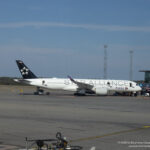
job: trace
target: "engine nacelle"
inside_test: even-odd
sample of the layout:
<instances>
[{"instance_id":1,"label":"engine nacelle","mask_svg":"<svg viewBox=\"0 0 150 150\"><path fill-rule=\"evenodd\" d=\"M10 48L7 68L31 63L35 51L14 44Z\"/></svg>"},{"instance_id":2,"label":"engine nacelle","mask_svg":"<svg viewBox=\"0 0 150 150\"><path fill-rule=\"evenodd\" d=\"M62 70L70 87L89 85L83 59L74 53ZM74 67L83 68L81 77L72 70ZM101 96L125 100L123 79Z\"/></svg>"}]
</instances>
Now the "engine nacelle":
<instances>
[{"instance_id":1,"label":"engine nacelle","mask_svg":"<svg viewBox=\"0 0 150 150\"><path fill-rule=\"evenodd\" d=\"M95 90L94 90L97 95L107 95L108 93L108 92L107 88L97 87L99 88L95 88Z\"/></svg>"}]
</instances>

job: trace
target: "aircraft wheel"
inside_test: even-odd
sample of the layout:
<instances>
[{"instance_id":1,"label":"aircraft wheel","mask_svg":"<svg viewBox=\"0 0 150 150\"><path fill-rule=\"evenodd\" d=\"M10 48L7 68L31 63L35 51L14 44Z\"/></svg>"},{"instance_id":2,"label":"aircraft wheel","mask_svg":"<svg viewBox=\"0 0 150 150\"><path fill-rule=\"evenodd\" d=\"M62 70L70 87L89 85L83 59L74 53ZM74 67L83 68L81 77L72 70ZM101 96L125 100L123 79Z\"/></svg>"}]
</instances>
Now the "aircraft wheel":
<instances>
[{"instance_id":1,"label":"aircraft wheel","mask_svg":"<svg viewBox=\"0 0 150 150\"><path fill-rule=\"evenodd\" d=\"M85 96L85 94L81 93L74 93L74 96Z\"/></svg>"},{"instance_id":2,"label":"aircraft wheel","mask_svg":"<svg viewBox=\"0 0 150 150\"><path fill-rule=\"evenodd\" d=\"M50 92L46 92L46 95L50 95Z\"/></svg>"},{"instance_id":3,"label":"aircraft wheel","mask_svg":"<svg viewBox=\"0 0 150 150\"><path fill-rule=\"evenodd\" d=\"M34 95L39 95L39 93L38 92L34 92Z\"/></svg>"},{"instance_id":4,"label":"aircraft wheel","mask_svg":"<svg viewBox=\"0 0 150 150\"><path fill-rule=\"evenodd\" d=\"M38 91L34 92L34 95L43 95L44 94L44 90L40 89Z\"/></svg>"}]
</instances>

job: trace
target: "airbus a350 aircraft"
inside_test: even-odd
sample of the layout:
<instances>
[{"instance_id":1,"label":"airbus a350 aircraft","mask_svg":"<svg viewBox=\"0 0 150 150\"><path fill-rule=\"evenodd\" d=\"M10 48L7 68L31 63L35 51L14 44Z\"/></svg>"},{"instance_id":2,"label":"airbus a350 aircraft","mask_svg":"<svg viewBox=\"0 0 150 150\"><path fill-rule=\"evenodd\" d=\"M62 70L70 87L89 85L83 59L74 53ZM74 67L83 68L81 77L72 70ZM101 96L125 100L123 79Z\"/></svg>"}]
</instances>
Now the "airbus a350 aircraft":
<instances>
[{"instance_id":1,"label":"airbus a350 aircraft","mask_svg":"<svg viewBox=\"0 0 150 150\"><path fill-rule=\"evenodd\" d=\"M24 79L13 79L17 82L25 83L31 85L36 86L37 88L37 92L34 93L36 94L40 94L44 91L43 90L39 88L44 88L58 90L63 90L75 92L75 95L96 94L97 95L107 95L110 91L119 92L129 92L133 94L137 93L137 92L141 91L141 87L136 84L135 82L126 80L111 80L93 79L74 79L69 76L67 77L69 78L39 78L20 60L16 60L18 67L23 78Z\"/></svg>"}]
</instances>

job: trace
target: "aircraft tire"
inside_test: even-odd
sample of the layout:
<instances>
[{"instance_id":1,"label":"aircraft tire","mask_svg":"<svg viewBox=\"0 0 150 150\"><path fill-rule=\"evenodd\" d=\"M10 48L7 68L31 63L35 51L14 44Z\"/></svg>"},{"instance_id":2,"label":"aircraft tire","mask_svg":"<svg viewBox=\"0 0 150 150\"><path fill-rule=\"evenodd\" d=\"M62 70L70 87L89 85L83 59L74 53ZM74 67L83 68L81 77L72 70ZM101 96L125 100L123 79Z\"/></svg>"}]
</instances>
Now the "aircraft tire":
<instances>
[{"instance_id":1,"label":"aircraft tire","mask_svg":"<svg viewBox=\"0 0 150 150\"><path fill-rule=\"evenodd\" d=\"M85 96L85 94L81 93L74 93L74 96Z\"/></svg>"},{"instance_id":2,"label":"aircraft tire","mask_svg":"<svg viewBox=\"0 0 150 150\"><path fill-rule=\"evenodd\" d=\"M50 95L50 92L46 92L46 95Z\"/></svg>"}]
</instances>

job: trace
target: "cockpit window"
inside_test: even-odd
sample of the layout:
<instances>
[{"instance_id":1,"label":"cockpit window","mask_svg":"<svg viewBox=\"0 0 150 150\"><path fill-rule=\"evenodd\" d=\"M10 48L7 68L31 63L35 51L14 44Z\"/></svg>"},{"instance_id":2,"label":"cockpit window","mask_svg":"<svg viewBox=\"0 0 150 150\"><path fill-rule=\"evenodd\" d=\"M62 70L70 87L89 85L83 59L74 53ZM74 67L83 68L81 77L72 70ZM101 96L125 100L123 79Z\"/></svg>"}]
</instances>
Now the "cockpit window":
<instances>
[{"instance_id":1,"label":"cockpit window","mask_svg":"<svg viewBox=\"0 0 150 150\"><path fill-rule=\"evenodd\" d=\"M132 83L130 83L130 87L132 87Z\"/></svg>"}]
</instances>

